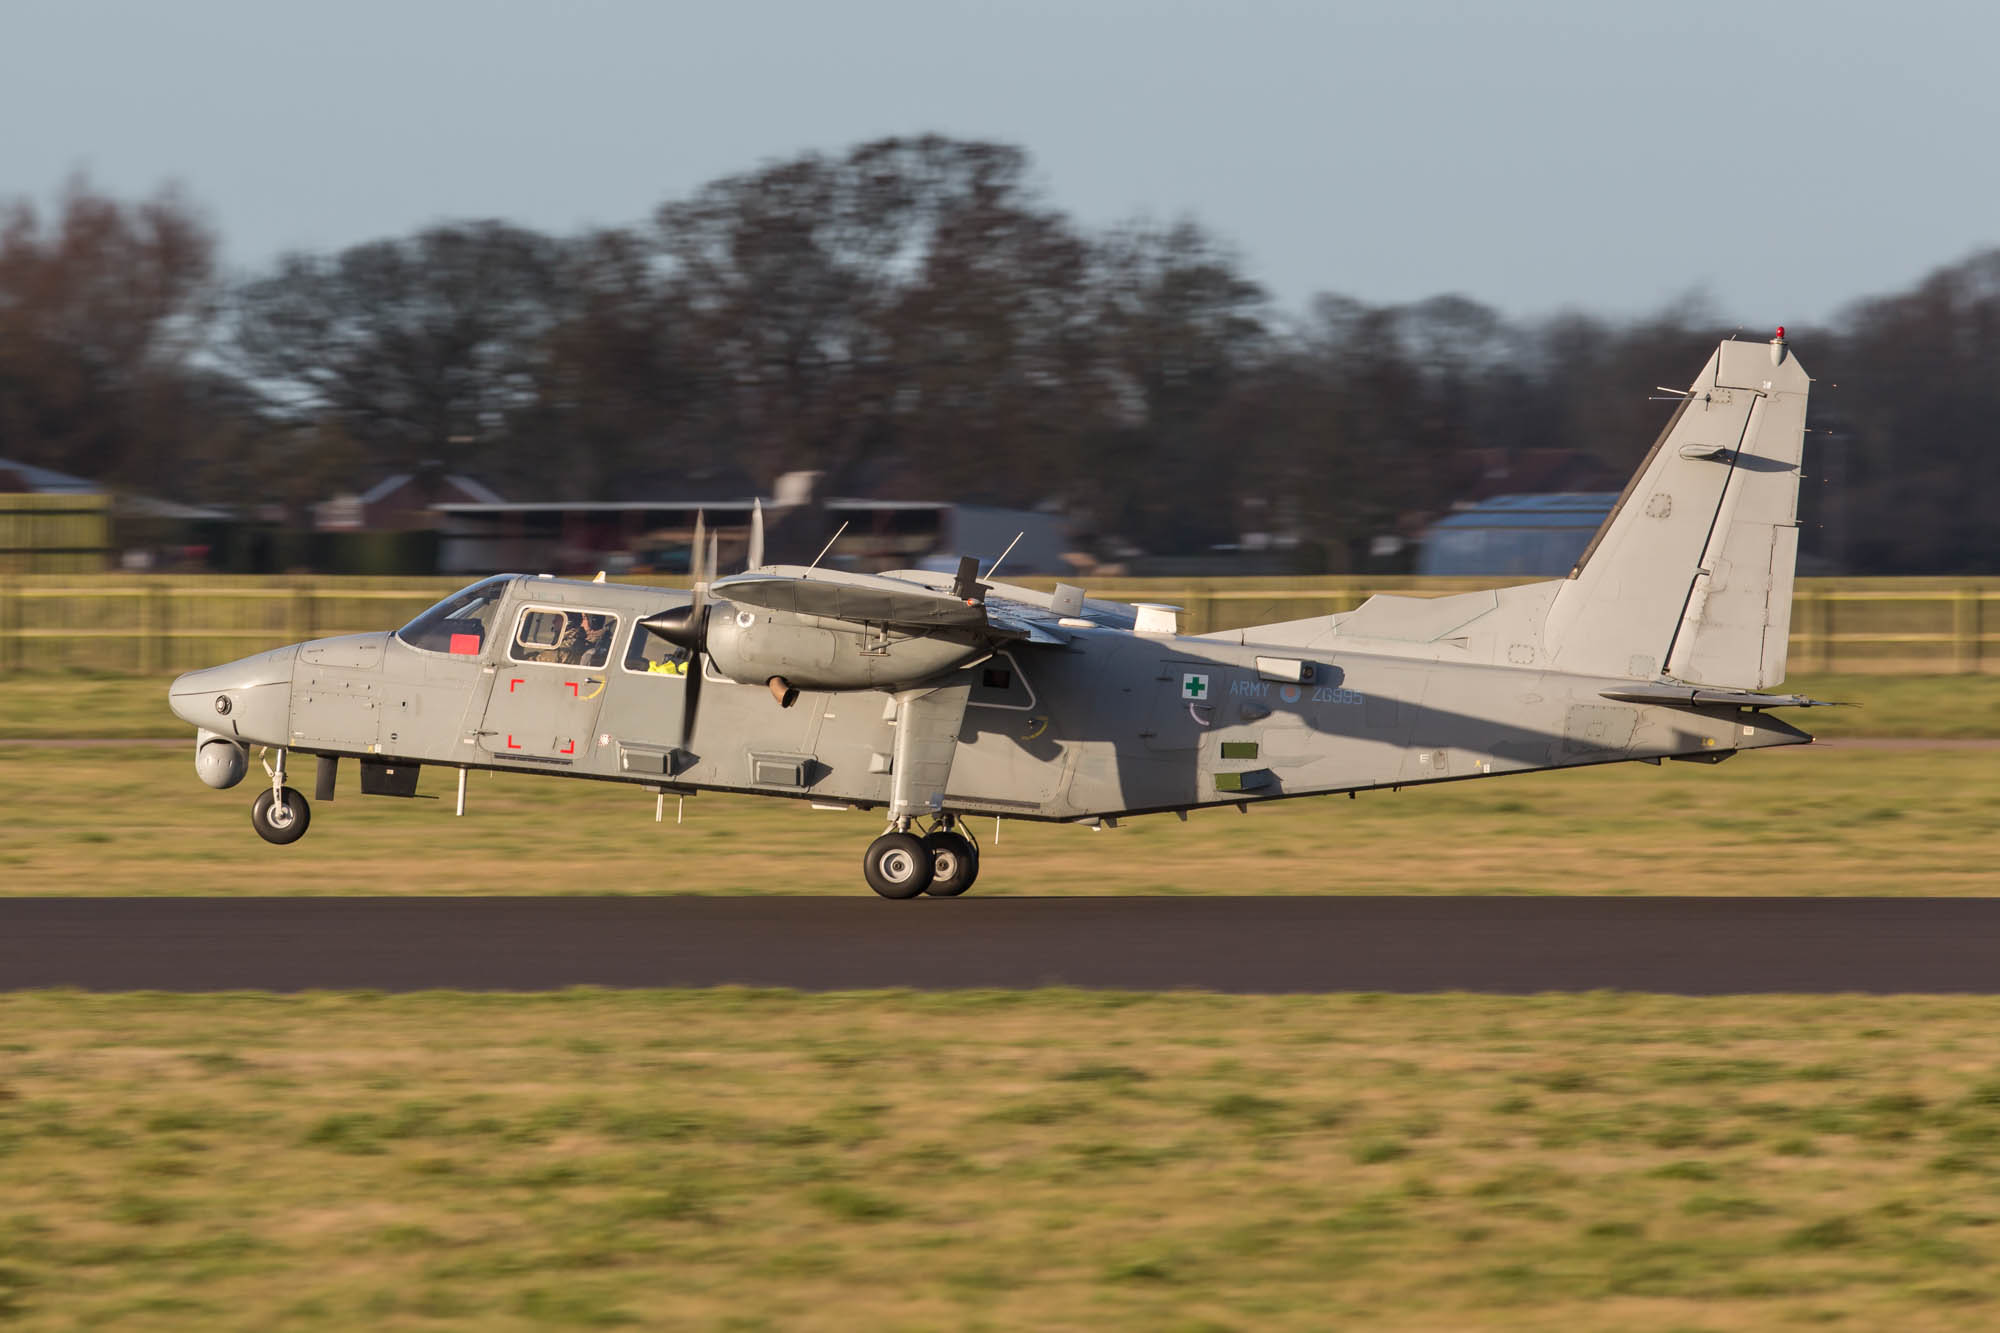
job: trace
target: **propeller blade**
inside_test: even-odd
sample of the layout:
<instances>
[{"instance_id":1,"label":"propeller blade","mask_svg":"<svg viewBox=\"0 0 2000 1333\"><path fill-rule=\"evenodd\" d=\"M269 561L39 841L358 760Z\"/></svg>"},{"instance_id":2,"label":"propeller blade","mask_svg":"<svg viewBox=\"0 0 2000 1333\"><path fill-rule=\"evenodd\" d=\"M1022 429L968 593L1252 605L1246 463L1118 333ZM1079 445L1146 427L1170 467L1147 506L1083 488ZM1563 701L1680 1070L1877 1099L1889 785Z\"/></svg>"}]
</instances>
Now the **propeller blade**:
<instances>
[{"instance_id":1,"label":"propeller blade","mask_svg":"<svg viewBox=\"0 0 2000 1333\"><path fill-rule=\"evenodd\" d=\"M761 505L761 498L753 499L753 508L747 569L752 571L762 568L764 563L764 523Z\"/></svg>"},{"instance_id":2,"label":"propeller blade","mask_svg":"<svg viewBox=\"0 0 2000 1333\"><path fill-rule=\"evenodd\" d=\"M711 533L709 537L709 547L707 555L706 568L712 578L719 563L719 534ZM703 589L704 599L707 591L705 585Z\"/></svg>"},{"instance_id":3,"label":"propeller blade","mask_svg":"<svg viewBox=\"0 0 2000 1333\"><path fill-rule=\"evenodd\" d=\"M704 674L703 655L700 651L694 651L688 662L681 725L679 749L691 753L690 744L697 711L702 680Z\"/></svg>"},{"instance_id":4,"label":"propeller blade","mask_svg":"<svg viewBox=\"0 0 2000 1333\"><path fill-rule=\"evenodd\" d=\"M705 512L698 510L691 547L690 560L690 576L692 599L689 609L691 615L699 612L706 600L707 587L710 570L706 567L704 560L708 545L705 532Z\"/></svg>"}]
</instances>

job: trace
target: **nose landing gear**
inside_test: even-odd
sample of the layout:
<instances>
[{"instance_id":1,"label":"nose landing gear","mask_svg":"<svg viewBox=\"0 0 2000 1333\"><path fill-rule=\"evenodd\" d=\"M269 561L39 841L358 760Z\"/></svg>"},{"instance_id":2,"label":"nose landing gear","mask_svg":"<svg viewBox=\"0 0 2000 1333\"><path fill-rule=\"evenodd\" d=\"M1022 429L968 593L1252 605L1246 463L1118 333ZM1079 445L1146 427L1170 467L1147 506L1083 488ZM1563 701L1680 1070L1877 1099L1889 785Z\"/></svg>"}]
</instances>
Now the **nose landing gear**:
<instances>
[{"instance_id":1,"label":"nose landing gear","mask_svg":"<svg viewBox=\"0 0 2000 1333\"><path fill-rule=\"evenodd\" d=\"M923 837L912 831L913 821L906 820L871 843L864 856L864 875L870 887L887 899L910 899L926 893L935 897L955 897L967 891L977 877L979 865L977 845L954 815L942 815Z\"/></svg>"},{"instance_id":2,"label":"nose landing gear","mask_svg":"<svg viewBox=\"0 0 2000 1333\"><path fill-rule=\"evenodd\" d=\"M282 846L296 841L307 832L310 821L310 808L303 794L285 784L285 750L277 749L275 767L267 761L264 765L271 778L271 786L256 797L251 814L253 829L268 842Z\"/></svg>"}]
</instances>

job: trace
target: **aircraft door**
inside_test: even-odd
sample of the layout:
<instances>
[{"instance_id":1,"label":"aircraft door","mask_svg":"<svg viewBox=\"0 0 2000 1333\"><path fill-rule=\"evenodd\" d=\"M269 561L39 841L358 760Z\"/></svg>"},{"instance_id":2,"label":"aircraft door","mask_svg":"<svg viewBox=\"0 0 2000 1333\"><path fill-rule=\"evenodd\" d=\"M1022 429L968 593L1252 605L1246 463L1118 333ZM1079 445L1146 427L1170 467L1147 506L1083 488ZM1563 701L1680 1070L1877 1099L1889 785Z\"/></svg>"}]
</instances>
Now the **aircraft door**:
<instances>
[{"instance_id":1,"label":"aircraft door","mask_svg":"<svg viewBox=\"0 0 2000 1333\"><path fill-rule=\"evenodd\" d=\"M1232 720L1227 714L1238 674L1233 668L1210 662L1182 659L1163 659L1152 681L1154 697L1142 735L1149 750L1168 752L1197 750L1211 732Z\"/></svg>"},{"instance_id":2,"label":"aircraft door","mask_svg":"<svg viewBox=\"0 0 2000 1333\"><path fill-rule=\"evenodd\" d=\"M610 650L618 628L618 617L586 609L529 605L517 612L509 638L498 657L480 733L481 747L496 757L550 759L581 765L592 751L608 678Z\"/></svg>"},{"instance_id":3,"label":"aircraft door","mask_svg":"<svg viewBox=\"0 0 2000 1333\"><path fill-rule=\"evenodd\" d=\"M687 673L691 668L689 653L635 625L631 629L619 669L612 673L597 727L600 736L609 736L613 743L633 743L667 748L679 745L687 696Z\"/></svg>"}]
</instances>

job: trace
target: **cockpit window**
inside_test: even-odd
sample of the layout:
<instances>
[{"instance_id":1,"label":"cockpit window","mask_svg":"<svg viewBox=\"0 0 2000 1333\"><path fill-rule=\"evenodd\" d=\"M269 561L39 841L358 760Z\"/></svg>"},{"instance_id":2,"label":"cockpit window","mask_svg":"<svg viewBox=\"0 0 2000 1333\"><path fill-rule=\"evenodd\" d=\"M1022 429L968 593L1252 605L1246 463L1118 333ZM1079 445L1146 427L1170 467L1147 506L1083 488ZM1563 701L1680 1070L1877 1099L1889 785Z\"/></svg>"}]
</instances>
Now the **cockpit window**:
<instances>
[{"instance_id":1,"label":"cockpit window","mask_svg":"<svg viewBox=\"0 0 2000 1333\"><path fill-rule=\"evenodd\" d=\"M397 637L415 647L434 652L476 656L482 653L503 595L514 575L500 575L481 581L441 601L397 631Z\"/></svg>"}]
</instances>

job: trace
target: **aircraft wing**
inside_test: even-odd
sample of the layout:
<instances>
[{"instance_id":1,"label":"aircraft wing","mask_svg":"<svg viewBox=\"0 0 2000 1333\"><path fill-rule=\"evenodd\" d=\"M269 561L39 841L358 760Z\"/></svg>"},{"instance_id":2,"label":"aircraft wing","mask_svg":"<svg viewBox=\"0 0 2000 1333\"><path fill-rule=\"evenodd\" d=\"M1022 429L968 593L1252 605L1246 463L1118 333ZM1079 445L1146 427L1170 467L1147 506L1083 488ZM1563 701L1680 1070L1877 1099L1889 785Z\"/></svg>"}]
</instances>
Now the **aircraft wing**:
<instances>
[{"instance_id":1,"label":"aircraft wing","mask_svg":"<svg viewBox=\"0 0 2000 1333\"><path fill-rule=\"evenodd\" d=\"M1055 618L1036 608L989 599L986 605L987 623L998 633L1030 642L1053 645L1067 644L1071 638L1054 627Z\"/></svg>"}]
</instances>

